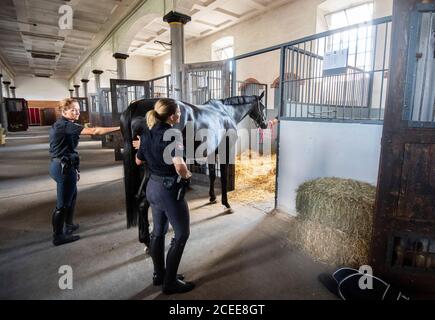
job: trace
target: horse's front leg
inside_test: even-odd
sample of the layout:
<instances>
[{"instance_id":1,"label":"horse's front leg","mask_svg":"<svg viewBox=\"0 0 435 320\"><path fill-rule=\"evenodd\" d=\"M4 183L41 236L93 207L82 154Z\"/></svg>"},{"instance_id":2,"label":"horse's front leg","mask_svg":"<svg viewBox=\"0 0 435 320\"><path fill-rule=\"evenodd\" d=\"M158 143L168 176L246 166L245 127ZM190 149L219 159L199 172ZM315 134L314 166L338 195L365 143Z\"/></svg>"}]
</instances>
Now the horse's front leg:
<instances>
[{"instance_id":1,"label":"horse's front leg","mask_svg":"<svg viewBox=\"0 0 435 320\"><path fill-rule=\"evenodd\" d=\"M149 222L148 217L148 212L150 205L146 198L145 193L143 197L138 201L140 201L138 211L139 209L138 220L138 221L139 242L144 243L147 249L149 248L150 242Z\"/></svg>"},{"instance_id":2,"label":"horse's front leg","mask_svg":"<svg viewBox=\"0 0 435 320\"><path fill-rule=\"evenodd\" d=\"M231 208L231 207L228 202L227 193L227 180L228 164L220 164L221 178L221 183L222 193L221 200L222 204L230 214L231 213L234 211Z\"/></svg>"},{"instance_id":3,"label":"horse's front leg","mask_svg":"<svg viewBox=\"0 0 435 320\"><path fill-rule=\"evenodd\" d=\"M216 177L216 165L214 164L209 163L208 165L209 175L209 180L210 184L209 188L209 192L210 200L209 198L210 203L216 203L216 197L214 187L214 185Z\"/></svg>"}]
</instances>

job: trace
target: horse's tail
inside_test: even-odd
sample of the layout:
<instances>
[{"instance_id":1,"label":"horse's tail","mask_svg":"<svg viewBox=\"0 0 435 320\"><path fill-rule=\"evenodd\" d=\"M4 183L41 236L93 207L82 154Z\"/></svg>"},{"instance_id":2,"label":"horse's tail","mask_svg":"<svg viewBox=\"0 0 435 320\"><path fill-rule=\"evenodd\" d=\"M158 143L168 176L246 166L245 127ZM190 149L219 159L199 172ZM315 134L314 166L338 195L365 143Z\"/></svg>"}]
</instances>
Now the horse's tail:
<instances>
[{"instance_id":1,"label":"horse's tail","mask_svg":"<svg viewBox=\"0 0 435 320\"><path fill-rule=\"evenodd\" d=\"M121 131L124 141L123 159L124 163L124 174L125 194L126 208L127 228L137 225L138 217L136 198L135 196L140 186L140 170L135 161L135 156L136 152L133 147L132 144L133 139L131 126L132 116L138 102L132 102L122 114L120 119L121 127Z\"/></svg>"}]
</instances>

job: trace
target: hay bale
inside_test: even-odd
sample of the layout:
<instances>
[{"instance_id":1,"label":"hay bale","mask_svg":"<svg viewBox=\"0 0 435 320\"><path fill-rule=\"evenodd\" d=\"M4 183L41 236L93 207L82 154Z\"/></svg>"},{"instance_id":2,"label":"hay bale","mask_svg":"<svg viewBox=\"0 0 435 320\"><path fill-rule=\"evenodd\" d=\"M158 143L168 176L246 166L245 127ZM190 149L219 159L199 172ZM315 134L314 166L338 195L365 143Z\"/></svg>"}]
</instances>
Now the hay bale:
<instances>
[{"instance_id":1,"label":"hay bale","mask_svg":"<svg viewBox=\"0 0 435 320\"><path fill-rule=\"evenodd\" d=\"M349 179L329 178L320 178L302 184L297 191L296 206L299 214L297 218L297 227L292 236L297 245L317 260L334 265L344 265L357 267L363 264L367 264L371 237L376 188L369 184Z\"/></svg>"},{"instance_id":2,"label":"hay bale","mask_svg":"<svg viewBox=\"0 0 435 320\"><path fill-rule=\"evenodd\" d=\"M306 182L297 189L296 207L301 219L317 222L331 228L340 230L346 233L367 239L371 235L376 188L370 184L350 179L330 178L320 178Z\"/></svg>"},{"instance_id":3,"label":"hay bale","mask_svg":"<svg viewBox=\"0 0 435 320\"><path fill-rule=\"evenodd\" d=\"M319 223L306 220L296 219L295 227L290 235L290 240L300 249L308 254L317 261L331 265L338 266L340 265L352 267L357 267L368 264L368 260L370 244L366 239L349 235L337 229L330 228Z\"/></svg>"}]
</instances>

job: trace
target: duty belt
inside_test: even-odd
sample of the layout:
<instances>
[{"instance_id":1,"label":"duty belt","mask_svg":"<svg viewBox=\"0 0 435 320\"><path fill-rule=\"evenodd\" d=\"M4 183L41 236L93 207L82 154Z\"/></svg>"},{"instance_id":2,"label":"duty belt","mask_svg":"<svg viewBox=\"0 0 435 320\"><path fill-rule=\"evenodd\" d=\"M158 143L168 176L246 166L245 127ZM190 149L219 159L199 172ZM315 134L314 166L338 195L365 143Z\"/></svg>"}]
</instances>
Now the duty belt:
<instances>
[{"instance_id":1,"label":"duty belt","mask_svg":"<svg viewBox=\"0 0 435 320\"><path fill-rule=\"evenodd\" d=\"M79 160L77 157L75 160L65 156L60 158L58 157L51 158L51 161L59 162L64 166L71 167L75 167L73 168L78 169L79 167Z\"/></svg>"},{"instance_id":2,"label":"duty belt","mask_svg":"<svg viewBox=\"0 0 435 320\"><path fill-rule=\"evenodd\" d=\"M178 176L160 176L152 174L151 173L150 179L154 180L158 182L162 182L166 179L177 179Z\"/></svg>"},{"instance_id":3,"label":"duty belt","mask_svg":"<svg viewBox=\"0 0 435 320\"><path fill-rule=\"evenodd\" d=\"M182 199L184 198L185 190L188 184L189 184L189 180L187 179L183 179L179 176L159 176L152 174L151 173L150 179L154 180L163 184L164 187L169 190L176 190L177 192L177 198L176 196L177 201Z\"/></svg>"}]
</instances>

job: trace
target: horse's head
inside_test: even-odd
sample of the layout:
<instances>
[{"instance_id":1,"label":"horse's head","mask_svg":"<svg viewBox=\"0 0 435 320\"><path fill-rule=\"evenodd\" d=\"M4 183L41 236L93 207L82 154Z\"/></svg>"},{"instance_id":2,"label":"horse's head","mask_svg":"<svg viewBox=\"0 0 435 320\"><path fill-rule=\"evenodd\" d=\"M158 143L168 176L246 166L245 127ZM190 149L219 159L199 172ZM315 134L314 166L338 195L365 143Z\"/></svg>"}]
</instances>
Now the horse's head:
<instances>
[{"instance_id":1,"label":"horse's head","mask_svg":"<svg viewBox=\"0 0 435 320\"><path fill-rule=\"evenodd\" d=\"M254 104L249 114L249 116L253 119L257 126L265 130L268 126L266 114L266 108L261 101L264 96L265 91L263 91L260 96L254 96L255 98Z\"/></svg>"}]
</instances>

